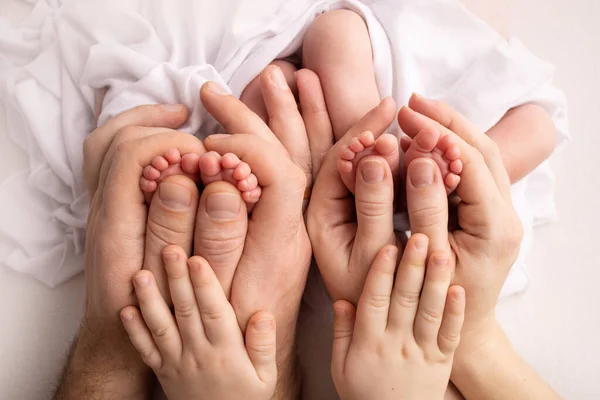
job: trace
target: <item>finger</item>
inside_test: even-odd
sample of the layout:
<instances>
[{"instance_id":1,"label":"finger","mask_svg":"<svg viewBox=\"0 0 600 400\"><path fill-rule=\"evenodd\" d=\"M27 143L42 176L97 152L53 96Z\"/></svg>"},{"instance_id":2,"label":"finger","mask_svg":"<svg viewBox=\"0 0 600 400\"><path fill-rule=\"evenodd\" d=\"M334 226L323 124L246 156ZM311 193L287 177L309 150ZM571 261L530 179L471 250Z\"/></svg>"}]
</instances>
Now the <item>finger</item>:
<instances>
[{"instance_id":1,"label":"finger","mask_svg":"<svg viewBox=\"0 0 600 400\"><path fill-rule=\"evenodd\" d=\"M203 105L210 114L223 126L227 133L233 134L240 133L252 134L272 143L278 143L277 139L263 120L239 100L227 93L224 89L214 82L207 82L200 88L200 96Z\"/></svg>"},{"instance_id":2,"label":"finger","mask_svg":"<svg viewBox=\"0 0 600 400\"><path fill-rule=\"evenodd\" d=\"M139 185L139 180L145 166L150 164L156 154L163 154L171 148L176 148L182 153L204 153L204 148L201 142L190 134L178 132L168 132L122 143L111 157L106 161L107 171L105 178L100 180L97 195L91 197L92 208L98 211L89 217L95 220L95 230L100 232L104 229L112 234L96 236L92 231L92 242L101 247L105 253L111 255L111 260L118 260L121 267L94 271L98 274L108 274L107 281L129 283L111 289L115 298L130 298L134 304L132 273L143 268L143 257L132 257L131 246L123 246L123 240L139 243L138 254L143 255L144 251L148 210L143 193Z\"/></svg>"},{"instance_id":3,"label":"finger","mask_svg":"<svg viewBox=\"0 0 600 400\"><path fill-rule=\"evenodd\" d=\"M429 238L429 254L438 251L449 251L448 232L448 202L446 189L439 169L432 159L421 158L413 161L409 164L407 172L406 193L411 232L423 234Z\"/></svg>"},{"instance_id":4,"label":"finger","mask_svg":"<svg viewBox=\"0 0 600 400\"><path fill-rule=\"evenodd\" d=\"M462 138L465 142L474 147L481 153L496 182L503 192L510 193L510 182L503 163L502 159L494 142L475 125L464 116L444 102L430 99L414 94L409 101L409 105L411 109L433 120Z\"/></svg>"},{"instance_id":5,"label":"finger","mask_svg":"<svg viewBox=\"0 0 600 400\"><path fill-rule=\"evenodd\" d=\"M477 189L477 187L465 189L466 185L462 185L462 189L458 189L457 194L465 197L464 201L473 202L477 201L479 195L483 194L487 194L486 198L499 192L505 200L510 201L510 184L499 153L494 156L490 150L488 158L492 165L488 165L486 160L481 152L458 135L437 122L408 108L403 107L398 114L398 120L403 131L410 136L419 133L415 130L419 128L426 129L435 129L439 131L442 137L449 135L453 135L453 142L457 145L460 150L463 167L463 171L461 175L462 180L469 182L475 182L476 179L480 180L479 184L484 185L476 192L472 192L472 189ZM493 148L497 147L493 142L488 146ZM486 136L485 140L490 140ZM462 190L463 194L458 193Z\"/></svg>"},{"instance_id":6,"label":"finger","mask_svg":"<svg viewBox=\"0 0 600 400\"><path fill-rule=\"evenodd\" d=\"M326 155L334 143L334 137L332 125L329 117L321 84L317 75L313 71L306 69L300 69L296 74L301 112L304 122L309 142L312 161L312 175L316 178Z\"/></svg>"},{"instance_id":7,"label":"finger","mask_svg":"<svg viewBox=\"0 0 600 400\"><path fill-rule=\"evenodd\" d=\"M141 312L145 322L165 362L169 360L176 360L180 357L182 349L181 338L174 318L159 291L153 276L149 271L138 271L134 277L134 284L135 292L138 298Z\"/></svg>"},{"instance_id":8,"label":"finger","mask_svg":"<svg viewBox=\"0 0 600 400\"><path fill-rule=\"evenodd\" d=\"M309 143L303 120L292 92L281 69L274 65L270 65L265 69L261 75L261 89L269 117L269 126L275 135L283 145L294 163L300 167L306 174L310 186L312 186L312 172Z\"/></svg>"},{"instance_id":9,"label":"finger","mask_svg":"<svg viewBox=\"0 0 600 400\"><path fill-rule=\"evenodd\" d=\"M181 105L145 105L136 107L122 113L113 118L86 137L83 148L84 152L84 170L91 173L84 173L90 192L94 192L98 182L98 173L103 160L116 134L123 128L127 126L137 126L152 127L169 128L175 129L184 124L188 117L188 109Z\"/></svg>"},{"instance_id":10,"label":"finger","mask_svg":"<svg viewBox=\"0 0 600 400\"><path fill-rule=\"evenodd\" d=\"M204 332L196 299L187 264L187 256L181 247L177 246L167 246L162 253L165 264L165 268L168 279L168 284L174 308L174 313L180 333L184 347L188 347L194 349L199 349L206 339Z\"/></svg>"},{"instance_id":11,"label":"finger","mask_svg":"<svg viewBox=\"0 0 600 400\"><path fill-rule=\"evenodd\" d=\"M386 330L389 313L390 301L394 280L394 276L397 263L398 249L393 245L383 247L374 260L366 280L363 291L358 302L354 337L358 340L369 340L380 335Z\"/></svg>"},{"instance_id":12,"label":"finger","mask_svg":"<svg viewBox=\"0 0 600 400\"><path fill-rule=\"evenodd\" d=\"M225 293L227 298L230 298L231 288L234 275L241 258L244 247L248 226L248 214L245 202L243 201L239 190L229 183L222 181L210 183L203 191L198 210L194 239L194 255L203 257L211 266Z\"/></svg>"},{"instance_id":13,"label":"finger","mask_svg":"<svg viewBox=\"0 0 600 400\"><path fill-rule=\"evenodd\" d=\"M266 384L274 387L277 381L276 346L276 335L275 320L272 314L265 312L258 312L251 317L246 332L246 348L250 359L261 381Z\"/></svg>"},{"instance_id":14,"label":"finger","mask_svg":"<svg viewBox=\"0 0 600 400\"><path fill-rule=\"evenodd\" d=\"M306 177L303 171L291 161L283 148L262 139L253 135L239 134L237 135L211 135L205 141L206 147L221 154L230 152L235 154L250 166L257 178L262 188L261 198L254 208L252 214L252 222L260 224L264 221L269 221L270 227L264 226L261 240L265 243L277 243L279 239L273 237L288 231L291 221L303 221L302 206L306 184ZM277 210L279 218L273 218L273 210ZM268 237L272 237L273 241L269 242ZM269 158L263 155L269 153Z\"/></svg>"},{"instance_id":15,"label":"finger","mask_svg":"<svg viewBox=\"0 0 600 400\"><path fill-rule=\"evenodd\" d=\"M465 290L461 287L456 285L449 288L447 295L446 304L439 333L438 340L439 349L446 354L452 354L458 347L460 340L460 334L464 320L465 308Z\"/></svg>"},{"instance_id":16,"label":"finger","mask_svg":"<svg viewBox=\"0 0 600 400\"><path fill-rule=\"evenodd\" d=\"M356 176L355 201L357 224L356 238L354 242L349 273L359 282L363 281L367 274L370 266L378 253L384 246L395 242L393 219L393 208L394 194L393 181L389 165L381 156L369 156L359 162Z\"/></svg>"},{"instance_id":17,"label":"finger","mask_svg":"<svg viewBox=\"0 0 600 400\"><path fill-rule=\"evenodd\" d=\"M451 272L448 255L445 253L435 253L430 258L428 264L414 327L415 340L421 347L430 349L438 347L437 341L449 286L450 286Z\"/></svg>"},{"instance_id":18,"label":"finger","mask_svg":"<svg viewBox=\"0 0 600 400\"><path fill-rule=\"evenodd\" d=\"M138 308L131 306L123 308L120 314L124 326L133 345L140 354L141 358L147 366L155 370L160 368L162 365L162 357L153 339L151 334L143 320Z\"/></svg>"},{"instance_id":19,"label":"finger","mask_svg":"<svg viewBox=\"0 0 600 400\"><path fill-rule=\"evenodd\" d=\"M345 368L347 356L353 339L356 311L355 307L350 302L343 300L339 300L334 303L334 335L332 361L332 376L337 377L342 376Z\"/></svg>"},{"instance_id":20,"label":"finger","mask_svg":"<svg viewBox=\"0 0 600 400\"><path fill-rule=\"evenodd\" d=\"M188 260L189 269L197 303L199 308L201 317L206 335L211 344L216 345L223 343L238 343L241 338L241 333L232 306L228 301L222 288L210 265L202 257L194 256Z\"/></svg>"},{"instance_id":21,"label":"finger","mask_svg":"<svg viewBox=\"0 0 600 400\"><path fill-rule=\"evenodd\" d=\"M146 228L146 238L144 260L144 268L152 272L162 294L170 305L170 296L163 258L163 250L166 245L174 245L183 249L185 255L191 254L199 193L195 182L181 174L168 177L160 183L151 203Z\"/></svg>"},{"instance_id":22,"label":"finger","mask_svg":"<svg viewBox=\"0 0 600 400\"><path fill-rule=\"evenodd\" d=\"M401 258L396 276L392 297L388 327L392 329L406 333L408 337L413 337L413 329L424 281L428 244L429 240L425 235L417 233L411 236L405 248Z\"/></svg>"}]
</instances>

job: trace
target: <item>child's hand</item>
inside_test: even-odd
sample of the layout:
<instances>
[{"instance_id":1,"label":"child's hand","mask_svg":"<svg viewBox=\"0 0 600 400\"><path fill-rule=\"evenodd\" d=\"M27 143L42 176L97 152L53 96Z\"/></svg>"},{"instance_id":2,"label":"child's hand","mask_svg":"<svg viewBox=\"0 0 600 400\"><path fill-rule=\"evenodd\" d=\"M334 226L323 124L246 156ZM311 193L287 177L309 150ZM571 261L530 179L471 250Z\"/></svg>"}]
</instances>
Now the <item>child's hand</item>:
<instances>
[{"instance_id":1,"label":"child's hand","mask_svg":"<svg viewBox=\"0 0 600 400\"><path fill-rule=\"evenodd\" d=\"M335 315L332 372L336 388L342 400L379 399L442 399L449 381L454 353L459 343L460 333L464 317L465 299L464 290L458 286L449 287L452 273L448 265L448 256L436 254L431 256L426 271L425 267L428 243L427 237L417 233L410 238L399 265L395 282L396 262L398 251L395 246L386 246L378 254L372 265L356 310L349 302L341 300L334 304Z\"/></svg>"},{"instance_id":2,"label":"child's hand","mask_svg":"<svg viewBox=\"0 0 600 400\"><path fill-rule=\"evenodd\" d=\"M176 246L168 246L163 253L171 296L174 304L174 317L159 291L153 276L149 271L139 271L134 278L134 285L141 312L136 307L127 307L121 311L122 320L133 344L140 353L145 363L153 369L169 399L227 399L268 399L273 396L277 379L275 323L271 314L259 312L250 319L247 329L245 343L233 309L226 297L210 265L201 257L193 257L188 260L183 250Z\"/></svg>"}]
</instances>

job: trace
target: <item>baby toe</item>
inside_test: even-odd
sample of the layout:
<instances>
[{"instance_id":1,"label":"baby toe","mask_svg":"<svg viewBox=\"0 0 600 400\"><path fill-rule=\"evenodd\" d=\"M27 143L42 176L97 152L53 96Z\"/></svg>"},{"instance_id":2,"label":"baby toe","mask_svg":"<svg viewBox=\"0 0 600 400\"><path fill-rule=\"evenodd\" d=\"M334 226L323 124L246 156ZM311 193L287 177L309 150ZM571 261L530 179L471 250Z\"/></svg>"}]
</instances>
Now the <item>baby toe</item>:
<instances>
[{"instance_id":1,"label":"baby toe","mask_svg":"<svg viewBox=\"0 0 600 400\"><path fill-rule=\"evenodd\" d=\"M159 179L160 175L160 171L159 171L151 165L149 165L144 168L143 173L143 177L149 181L154 181L158 179Z\"/></svg>"},{"instance_id":2,"label":"baby toe","mask_svg":"<svg viewBox=\"0 0 600 400\"><path fill-rule=\"evenodd\" d=\"M162 156L156 156L152 161L151 165L157 169L158 171L162 171L166 170L169 166L169 162Z\"/></svg>"},{"instance_id":3,"label":"baby toe","mask_svg":"<svg viewBox=\"0 0 600 400\"><path fill-rule=\"evenodd\" d=\"M226 169L233 169L237 167L241 162L241 161L238 156L232 153L227 153L222 157L221 161L222 167Z\"/></svg>"},{"instance_id":4,"label":"baby toe","mask_svg":"<svg viewBox=\"0 0 600 400\"><path fill-rule=\"evenodd\" d=\"M188 174L194 174L198 173L200 167L199 164L200 156L195 153L190 153L183 156L181 160L181 167L184 172Z\"/></svg>"},{"instance_id":5,"label":"baby toe","mask_svg":"<svg viewBox=\"0 0 600 400\"><path fill-rule=\"evenodd\" d=\"M262 193L262 189L260 187L256 187L256 188L250 191L244 192L242 194L242 199L248 204L253 204L257 203L260 199L261 193Z\"/></svg>"},{"instance_id":6,"label":"baby toe","mask_svg":"<svg viewBox=\"0 0 600 400\"><path fill-rule=\"evenodd\" d=\"M258 181L256 176L254 174L250 174L246 179L240 180L237 184L237 188L242 192L254 190L258 185Z\"/></svg>"},{"instance_id":7,"label":"baby toe","mask_svg":"<svg viewBox=\"0 0 600 400\"><path fill-rule=\"evenodd\" d=\"M176 149L169 149L171 150L167 151L163 157L166 159L169 164L176 164L181 162L181 153Z\"/></svg>"},{"instance_id":8,"label":"baby toe","mask_svg":"<svg viewBox=\"0 0 600 400\"><path fill-rule=\"evenodd\" d=\"M249 165L245 162L241 162L235 169L233 172L233 178L240 181L245 179L249 177L251 173L251 169Z\"/></svg>"},{"instance_id":9,"label":"baby toe","mask_svg":"<svg viewBox=\"0 0 600 400\"><path fill-rule=\"evenodd\" d=\"M157 188L157 182L153 180L149 180L143 177L140 180L140 186L142 190L143 191L149 193L154 192Z\"/></svg>"},{"instance_id":10,"label":"baby toe","mask_svg":"<svg viewBox=\"0 0 600 400\"><path fill-rule=\"evenodd\" d=\"M449 164L449 168L451 172L457 175L461 174L463 169L463 164L461 160L460 159L456 159Z\"/></svg>"},{"instance_id":11,"label":"baby toe","mask_svg":"<svg viewBox=\"0 0 600 400\"><path fill-rule=\"evenodd\" d=\"M448 194L449 194L455 191L458 186L460 182L460 176L452 173L448 173L444 179L444 183L445 183Z\"/></svg>"},{"instance_id":12,"label":"baby toe","mask_svg":"<svg viewBox=\"0 0 600 400\"><path fill-rule=\"evenodd\" d=\"M375 142L374 136L372 132L370 131L366 131L359 135L358 140L364 147L368 147L372 146Z\"/></svg>"},{"instance_id":13,"label":"baby toe","mask_svg":"<svg viewBox=\"0 0 600 400\"><path fill-rule=\"evenodd\" d=\"M353 138L348 146L353 152L357 153L363 151L365 147L359 139L355 137L356 138Z\"/></svg>"}]
</instances>

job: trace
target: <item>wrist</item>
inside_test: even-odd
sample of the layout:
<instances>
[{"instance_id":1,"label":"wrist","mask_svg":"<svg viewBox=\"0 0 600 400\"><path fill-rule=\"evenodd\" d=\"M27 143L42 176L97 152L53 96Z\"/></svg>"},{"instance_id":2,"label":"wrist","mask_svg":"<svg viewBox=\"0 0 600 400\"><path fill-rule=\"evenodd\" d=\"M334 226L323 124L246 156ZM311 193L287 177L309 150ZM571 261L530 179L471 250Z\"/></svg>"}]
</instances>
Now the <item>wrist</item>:
<instances>
[{"instance_id":1,"label":"wrist","mask_svg":"<svg viewBox=\"0 0 600 400\"><path fill-rule=\"evenodd\" d=\"M472 379L472 375L480 371L485 370L488 364L494 363L510 351L511 347L502 329L495 318L488 320L474 328L466 326L467 329L461 335L461 342L455 354L452 370L452 381L456 384L463 379L468 380Z\"/></svg>"},{"instance_id":2,"label":"wrist","mask_svg":"<svg viewBox=\"0 0 600 400\"><path fill-rule=\"evenodd\" d=\"M105 326L100 329L99 324L91 324L87 320L82 325L75 341L56 394L55 399L106 398L113 398L146 399L149 392L150 382L152 377L151 370L145 366L139 355L132 346L126 334L119 329Z\"/></svg>"}]
</instances>

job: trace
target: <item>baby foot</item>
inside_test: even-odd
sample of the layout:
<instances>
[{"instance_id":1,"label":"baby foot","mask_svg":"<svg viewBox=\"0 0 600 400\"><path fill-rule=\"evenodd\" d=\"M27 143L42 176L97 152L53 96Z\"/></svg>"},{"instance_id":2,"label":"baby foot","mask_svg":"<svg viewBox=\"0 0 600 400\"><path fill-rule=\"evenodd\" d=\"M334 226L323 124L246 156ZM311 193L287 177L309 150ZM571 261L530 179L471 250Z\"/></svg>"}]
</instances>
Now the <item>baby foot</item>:
<instances>
[{"instance_id":1,"label":"baby foot","mask_svg":"<svg viewBox=\"0 0 600 400\"><path fill-rule=\"evenodd\" d=\"M377 155L381 156L388 162L393 176L396 176L400 163L397 138L393 135L389 134L384 134L375 140L373 132L367 131L355 138L346 146L342 146L338 163L338 168L342 180L350 192L354 193L356 180L356 170L359 161L365 157L371 155Z\"/></svg>"},{"instance_id":2,"label":"baby foot","mask_svg":"<svg viewBox=\"0 0 600 400\"><path fill-rule=\"evenodd\" d=\"M401 138L401 147L405 154L404 161L405 171L413 160L424 157L434 160L440 169L446 188L448 194L454 192L460 182L460 176L463 166L460 157L460 149L452 140L452 135L447 135L441 136L438 130L431 128L424 128L412 139L405 137Z\"/></svg>"},{"instance_id":3,"label":"baby foot","mask_svg":"<svg viewBox=\"0 0 600 400\"><path fill-rule=\"evenodd\" d=\"M213 151L200 156L199 162L200 176L204 185L217 181L225 181L230 183L237 187L241 192L243 200L247 203L248 211L251 211L252 206L259 201L262 190L258 183L256 176L252 173L249 165L241 160L233 153L227 153L223 156Z\"/></svg>"},{"instance_id":4,"label":"baby foot","mask_svg":"<svg viewBox=\"0 0 600 400\"><path fill-rule=\"evenodd\" d=\"M187 176L197 182L199 169L198 162L200 157L196 154L187 154L182 157L181 153L176 149L171 149L161 156L158 156L153 159L152 163L144 168L140 182L140 186L145 195L146 203L149 205L152 199L153 195L157 188L159 183L167 177L172 175L181 174Z\"/></svg>"}]
</instances>

